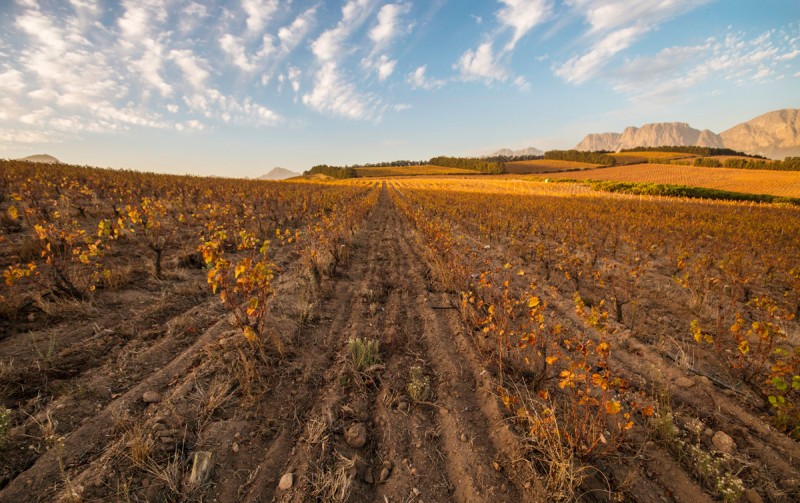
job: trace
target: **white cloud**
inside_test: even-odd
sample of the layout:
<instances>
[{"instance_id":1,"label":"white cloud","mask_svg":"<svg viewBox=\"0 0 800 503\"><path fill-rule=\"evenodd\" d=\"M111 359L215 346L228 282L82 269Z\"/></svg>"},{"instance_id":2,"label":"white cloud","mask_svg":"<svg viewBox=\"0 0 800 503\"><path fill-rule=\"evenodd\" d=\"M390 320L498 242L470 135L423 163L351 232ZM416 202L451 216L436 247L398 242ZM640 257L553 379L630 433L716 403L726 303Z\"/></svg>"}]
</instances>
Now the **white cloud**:
<instances>
[{"instance_id":1,"label":"white cloud","mask_svg":"<svg viewBox=\"0 0 800 503\"><path fill-rule=\"evenodd\" d=\"M581 84L596 76L621 52L632 46L639 38L657 27L660 23L698 8L712 0L568 0L567 4L579 15L583 16L590 27L584 36L593 41L583 54L574 56L554 68L554 73L569 83Z\"/></svg>"},{"instance_id":2,"label":"white cloud","mask_svg":"<svg viewBox=\"0 0 800 503\"><path fill-rule=\"evenodd\" d=\"M243 40L232 35L233 34L226 33L219 39L220 47L230 58L233 64L246 72L253 72L257 66L247 55L245 46Z\"/></svg>"},{"instance_id":3,"label":"white cloud","mask_svg":"<svg viewBox=\"0 0 800 503\"><path fill-rule=\"evenodd\" d=\"M497 81L505 82L511 73L507 68L514 50L519 41L536 26L544 21L551 15L553 8L553 0L497 0L503 5L495 14L496 21L501 26L489 34L484 35L484 41L475 49L466 50L453 66L464 80L480 80L487 84ZM501 37L505 36L511 30L511 37L501 49L495 51L494 47ZM482 24L482 19L473 15L478 24Z\"/></svg>"},{"instance_id":4,"label":"white cloud","mask_svg":"<svg viewBox=\"0 0 800 503\"><path fill-rule=\"evenodd\" d=\"M436 79L429 79L426 75L426 65L422 65L415 70L415 71L408 74L406 80L412 89L419 89L432 90L441 88L445 85L445 81Z\"/></svg>"},{"instance_id":5,"label":"white cloud","mask_svg":"<svg viewBox=\"0 0 800 503\"><path fill-rule=\"evenodd\" d=\"M740 85L771 79L777 80L789 76L792 63L787 68L787 62L792 60L789 56L800 49L800 41L782 29L769 31L756 37L748 39L746 34L730 32L719 38L709 38L701 45L666 47L654 55L644 55L628 59L621 66L609 69L607 77L612 83L613 89L636 101L649 102L658 101L665 102L677 100L702 83L712 85L732 81ZM798 27L788 29L796 31Z\"/></svg>"},{"instance_id":6,"label":"white cloud","mask_svg":"<svg viewBox=\"0 0 800 503\"><path fill-rule=\"evenodd\" d=\"M186 78L195 89L203 89L209 76L209 72L203 68L206 64L202 59L198 57L190 50L172 50L170 53L170 59L176 63L182 70Z\"/></svg>"},{"instance_id":7,"label":"white cloud","mask_svg":"<svg viewBox=\"0 0 800 503\"><path fill-rule=\"evenodd\" d=\"M346 81L342 76L336 64L332 62L327 62L316 73L313 90L301 98L304 104L319 112L355 119L368 119L373 118L375 114L371 106L375 103L372 97L358 93L354 85Z\"/></svg>"},{"instance_id":8,"label":"white cloud","mask_svg":"<svg viewBox=\"0 0 800 503\"><path fill-rule=\"evenodd\" d=\"M23 74L17 70L11 69L3 73L0 73L0 90L6 93L16 94L24 90L26 86L23 80Z\"/></svg>"},{"instance_id":9,"label":"white cloud","mask_svg":"<svg viewBox=\"0 0 800 503\"><path fill-rule=\"evenodd\" d=\"M488 83L497 80L502 81L506 80L507 76L506 70L496 61L491 42L484 42L475 50L467 50L453 67L459 71L462 78L469 80L483 80Z\"/></svg>"},{"instance_id":10,"label":"white cloud","mask_svg":"<svg viewBox=\"0 0 800 503\"><path fill-rule=\"evenodd\" d=\"M385 4L379 11L377 15L378 23L369 31L369 37L374 43L377 50L384 47L390 43L401 34L409 31L411 26L402 24L402 16L410 12L412 5L405 3L399 4Z\"/></svg>"},{"instance_id":11,"label":"white cloud","mask_svg":"<svg viewBox=\"0 0 800 503\"><path fill-rule=\"evenodd\" d=\"M587 52L580 56L574 56L555 70L555 74L570 83L579 84L585 82L596 75L608 62L610 58L627 48L646 30L642 27L634 26L612 32L598 42Z\"/></svg>"},{"instance_id":12,"label":"white cloud","mask_svg":"<svg viewBox=\"0 0 800 503\"><path fill-rule=\"evenodd\" d=\"M513 36L506 46L505 50L509 51L514 49L518 41L534 27L549 17L552 11L552 0L499 0L506 6L497 12L497 19L503 24L513 29Z\"/></svg>"},{"instance_id":13,"label":"white cloud","mask_svg":"<svg viewBox=\"0 0 800 503\"><path fill-rule=\"evenodd\" d=\"M323 32L310 46L319 66L315 74L312 91L303 95L302 102L317 112L354 119L379 119L383 108L379 100L372 95L359 92L354 84L347 79L339 64L351 51L344 44L366 21L375 8L375 0L348 0L342 8L342 18L334 27ZM390 68L384 65L384 73Z\"/></svg>"},{"instance_id":14,"label":"white cloud","mask_svg":"<svg viewBox=\"0 0 800 503\"><path fill-rule=\"evenodd\" d=\"M362 66L369 71L375 71L378 76L378 80L382 82L386 80L394 71L397 61L390 59L387 55L382 55L377 58L364 58L362 61Z\"/></svg>"},{"instance_id":15,"label":"white cloud","mask_svg":"<svg viewBox=\"0 0 800 503\"><path fill-rule=\"evenodd\" d=\"M344 41L358 28L364 23L374 8L375 4L374 0L348 0L342 8L342 18L334 28L327 30L320 35L311 45L312 51L316 58L321 62L328 62L337 60L345 55Z\"/></svg>"},{"instance_id":16,"label":"white cloud","mask_svg":"<svg viewBox=\"0 0 800 503\"><path fill-rule=\"evenodd\" d=\"M242 0L241 5L247 16L246 21L248 32L255 34L261 33L267 23L278 8L278 0Z\"/></svg>"},{"instance_id":17,"label":"white cloud","mask_svg":"<svg viewBox=\"0 0 800 503\"><path fill-rule=\"evenodd\" d=\"M290 25L280 28L278 32L278 38L280 41L280 48L282 52L287 54L294 50L307 34L313 25L316 14L317 8L316 6L305 11L296 18Z\"/></svg>"},{"instance_id":18,"label":"white cloud","mask_svg":"<svg viewBox=\"0 0 800 503\"><path fill-rule=\"evenodd\" d=\"M529 83L526 78L522 76L518 76L518 77L514 79L513 84L519 89L524 92L530 91L531 87L530 81Z\"/></svg>"},{"instance_id":19,"label":"white cloud","mask_svg":"<svg viewBox=\"0 0 800 503\"><path fill-rule=\"evenodd\" d=\"M688 12L712 1L713 0L567 0L567 4L584 17L591 27L589 33L605 33L635 24L655 25L663 21Z\"/></svg>"},{"instance_id":20,"label":"white cloud","mask_svg":"<svg viewBox=\"0 0 800 503\"><path fill-rule=\"evenodd\" d=\"M0 37L0 107L4 130L0 142L55 141L75 137L82 132L111 133L137 127L166 129L182 127L187 131L208 127L195 116L253 125L272 125L281 123L282 117L266 106L250 98L241 98L215 90L213 80L220 74L214 64L233 65L228 54L220 63L219 53L202 52L211 59L200 56L201 47L183 31L195 29L209 14L207 8L194 1L124 0L117 18L105 18L112 12L93 0L69 0L57 6L32 1L21 3L17 12L9 16ZM245 66L256 68L273 49L271 36L254 42L260 48L250 57L243 52ZM174 100L177 89L188 106L182 109ZM36 127L36 136L29 132Z\"/></svg>"}]
</instances>

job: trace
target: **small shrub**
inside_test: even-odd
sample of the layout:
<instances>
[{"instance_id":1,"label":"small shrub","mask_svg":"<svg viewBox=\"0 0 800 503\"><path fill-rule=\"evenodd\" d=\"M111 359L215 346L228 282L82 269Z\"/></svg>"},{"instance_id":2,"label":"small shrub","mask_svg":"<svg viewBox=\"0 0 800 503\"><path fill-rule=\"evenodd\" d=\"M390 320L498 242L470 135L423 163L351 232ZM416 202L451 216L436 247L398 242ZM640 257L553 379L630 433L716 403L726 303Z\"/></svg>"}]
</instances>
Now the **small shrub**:
<instances>
[{"instance_id":1,"label":"small shrub","mask_svg":"<svg viewBox=\"0 0 800 503\"><path fill-rule=\"evenodd\" d=\"M412 366L409 371L409 376L410 378L407 387L408 394L411 399L416 402L424 402L429 400L430 396L430 378L424 374L422 367L418 366Z\"/></svg>"},{"instance_id":2,"label":"small shrub","mask_svg":"<svg viewBox=\"0 0 800 503\"><path fill-rule=\"evenodd\" d=\"M358 337L349 340L349 351L352 364L356 371L364 371L375 365L380 364L379 341L377 340L365 339Z\"/></svg>"}]
</instances>

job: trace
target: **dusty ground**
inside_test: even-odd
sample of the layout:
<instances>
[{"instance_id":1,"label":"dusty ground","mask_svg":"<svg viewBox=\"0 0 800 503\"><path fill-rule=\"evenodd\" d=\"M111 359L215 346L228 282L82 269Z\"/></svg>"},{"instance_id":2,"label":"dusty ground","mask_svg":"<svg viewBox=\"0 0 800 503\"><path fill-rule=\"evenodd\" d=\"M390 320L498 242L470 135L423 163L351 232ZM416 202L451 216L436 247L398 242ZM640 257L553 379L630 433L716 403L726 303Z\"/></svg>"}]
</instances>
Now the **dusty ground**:
<instances>
[{"instance_id":1,"label":"dusty ground","mask_svg":"<svg viewBox=\"0 0 800 503\"><path fill-rule=\"evenodd\" d=\"M288 252L278 258L281 269L273 302L271 327L287 347L282 355L268 348L257 357L207 288L203 271L174 266L163 281L145 280L106 297L99 305L63 305L51 316L30 305L0 339L0 391L5 402L16 405L17 417L0 461L0 502L39 501L357 501L404 502L549 501L541 468L537 473L521 429L514 425L496 394L497 374L464 328L458 309L459 297L438 287L418 236L398 210L384 187L376 205L352 240L347 263L318 289L312 288L297 257ZM733 433L753 472L766 465L772 479L760 491L765 500L790 501L798 479L800 451L796 443L771 431L734 397L723 394L710 383L694 376L690 388L677 387L673 398L680 421L701 415L707 426ZM585 501L712 501L712 497L667 449L653 442L647 428L637 428L629 445L593 466L576 498ZM662 360L649 348L631 339L619 361L633 379L651 379L652 366ZM379 340L380 363L359 371L354 368L349 353L352 338ZM213 466L209 478L196 487L188 483L197 452L211 453ZM418 367L417 381L429 384L428 395L413 401L409 395L412 367ZM554 288L549 302L569 319L572 307ZM662 377L668 382L683 376L673 371ZM759 492L746 501L761 501Z\"/></svg>"}]
</instances>

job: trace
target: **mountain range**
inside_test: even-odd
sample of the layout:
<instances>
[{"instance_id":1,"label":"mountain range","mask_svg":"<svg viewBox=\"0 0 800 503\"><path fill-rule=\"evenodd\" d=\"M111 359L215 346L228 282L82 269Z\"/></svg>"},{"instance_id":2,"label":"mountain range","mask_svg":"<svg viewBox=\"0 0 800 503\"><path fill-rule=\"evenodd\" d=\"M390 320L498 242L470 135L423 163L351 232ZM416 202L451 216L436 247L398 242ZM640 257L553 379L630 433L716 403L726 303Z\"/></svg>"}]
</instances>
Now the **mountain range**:
<instances>
[{"instance_id":1,"label":"mountain range","mask_svg":"<svg viewBox=\"0 0 800 503\"><path fill-rule=\"evenodd\" d=\"M500 149L485 157L506 157L529 156L540 156L544 154L544 152L538 149L531 147L518 150L513 150L506 148Z\"/></svg>"},{"instance_id":2,"label":"mountain range","mask_svg":"<svg viewBox=\"0 0 800 503\"><path fill-rule=\"evenodd\" d=\"M718 134L706 129L698 130L683 122L670 122L646 124L640 127L628 127L621 133L614 132L589 134L573 148L579 150L596 151L600 150L611 151L639 147L678 146L699 146L719 148L728 148L750 154L761 155L776 159L800 155L800 109L783 109L766 113L755 118L732 127Z\"/></svg>"}]
</instances>

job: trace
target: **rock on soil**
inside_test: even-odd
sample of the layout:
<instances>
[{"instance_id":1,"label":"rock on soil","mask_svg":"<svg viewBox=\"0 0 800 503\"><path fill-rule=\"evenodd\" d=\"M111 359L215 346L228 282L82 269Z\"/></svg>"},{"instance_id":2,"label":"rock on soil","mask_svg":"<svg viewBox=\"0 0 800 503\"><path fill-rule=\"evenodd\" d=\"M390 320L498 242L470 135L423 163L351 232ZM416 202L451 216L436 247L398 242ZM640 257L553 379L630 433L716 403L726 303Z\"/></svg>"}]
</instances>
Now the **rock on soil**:
<instances>
[{"instance_id":1,"label":"rock on soil","mask_svg":"<svg viewBox=\"0 0 800 503\"><path fill-rule=\"evenodd\" d=\"M143 393L142 397L143 403L157 403L161 401L161 396L158 392L150 390Z\"/></svg>"},{"instance_id":2,"label":"rock on soil","mask_svg":"<svg viewBox=\"0 0 800 503\"><path fill-rule=\"evenodd\" d=\"M724 454L732 455L736 448L736 443L730 436L725 433L721 431L717 431L712 438L712 443L715 449L720 452Z\"/></svg>"},{"instance_id":3,"label":"rock on soil","mask_svg":"<svg viewBox=\"0 0 800 503\"><path fill-rule=\"evenodd\" d=\"M346 442L350 447L358 449L364 446L366 442L367 436L366 428L363 423L355 423L345 430L344 437Z\"/></svg>"},{"instance_id":4,"label":"rock on soil","mask_svg":"<svg viewBox=\"0 0 800 503\"><path fill-rule=\"evenodd\" d=\"M290 489L293 485L293 473L290 472L285 474L281 477L278 487L281 490L286 490Z\"/></svg>"},{"instance_id":5,"label":"rock on soil","mask_svg":"<svg viewBox=\"0 0 800 503\"><path fill-rule=\"evenodd\" d=\"M679 377L679 378L675 380L675 385L681 388L687 389L693 387L696 383L691 379L687 377Z\"/></svg>"}]
</instances>

